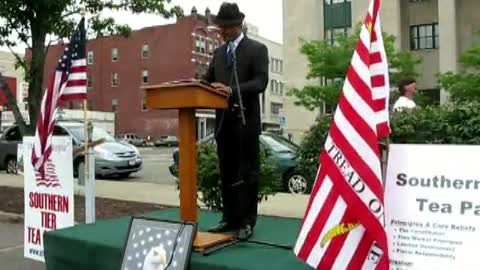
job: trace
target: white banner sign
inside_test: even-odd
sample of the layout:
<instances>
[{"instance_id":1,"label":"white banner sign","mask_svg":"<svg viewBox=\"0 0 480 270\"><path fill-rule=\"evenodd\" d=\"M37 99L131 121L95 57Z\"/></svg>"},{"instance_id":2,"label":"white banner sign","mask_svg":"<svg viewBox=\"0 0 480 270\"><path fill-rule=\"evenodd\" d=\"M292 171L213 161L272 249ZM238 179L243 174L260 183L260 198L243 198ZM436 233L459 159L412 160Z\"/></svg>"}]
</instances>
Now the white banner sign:
<instances>
[{"instance_id":1,"label":"white banner sign","mask_svg":"<svg viewBox=\"0 0 480 270\"><path fill-rule=\"evenodd\" d=\"M386 216L391 264L390 270L418 270L433 269L437 270L468 269L478 269L478 243L480 243L480 167L477 160L480 155L480 146L438 145L391 145L389 154L387 180L385 194Z\"/></svg>"},{"instance_id":2,"label":"white banner sign","mask_svg":"<svg viewBox=\"0 0 480 270\"><path fill-rule=\"evenodd\" d=\"M72 150L72 141L70 137L52 137L52 154L45 167L45 178L35 173L31 161L31 157L34 141L34 137L24 137L23 145L23 149L25 192L25 215L24 222L25 226L24 239L24 256L35 260L44 261L44 244L43 233L47 231L69 227L74 225L74 196Z\"/></svg>"}]
</instances>

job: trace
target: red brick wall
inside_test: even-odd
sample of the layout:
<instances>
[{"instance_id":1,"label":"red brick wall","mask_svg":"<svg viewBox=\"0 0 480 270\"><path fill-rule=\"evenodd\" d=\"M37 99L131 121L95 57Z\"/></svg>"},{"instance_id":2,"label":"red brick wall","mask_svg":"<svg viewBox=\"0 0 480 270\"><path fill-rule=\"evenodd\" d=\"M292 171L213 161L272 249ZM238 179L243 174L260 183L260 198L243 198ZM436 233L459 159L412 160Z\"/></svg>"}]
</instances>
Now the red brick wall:
<instances>
[{"instance_id":1,"label":"red brick wall","mask_svg":"<svg viewBox=\"0 0 480 270\"><path fill-rule=\"evenodd\" d=\"M177 110L163 111L142 111L141 107L143 94L140 88L142 84L142 70L147 69L149 73L149 84L151 85L173 80L193 78L195 73L195 63L191 61L194 58L206 63L210 58L192 53L195 49L195 38L191 35L193 31L206 35L207 31L199 29L206 27L206 20L190 16L180 19L174 24L144 28L137 31L133 31L128 38L117 36L107 37L89 41L87 45L87 51L93 51L94 57L94 64L88 66L88 71L93 80L93 87L89 89L88 96L94 110L112 112L112 99L117 98L119 104L116 116L116 130L118 134L132 132L142 136L148 136L157 137L163 135L176 135L178 128L178 114ZM55 67L59 57L63 51L63 46L52 46L49 50L45 65L44 85L47 85L49 74ZM149 44L149 57L143 60L141 56L143 44ZM111 87L111 77L113 72L118 73L118 87ZM112 48L118 48L119 59L113 63L111 58ZM210 33L209 36L216 38L216 34ZM75 108L80 108L80 104L76 104ZM69 108L69 103L64 106Z\"/></svg>"}]
</instances>

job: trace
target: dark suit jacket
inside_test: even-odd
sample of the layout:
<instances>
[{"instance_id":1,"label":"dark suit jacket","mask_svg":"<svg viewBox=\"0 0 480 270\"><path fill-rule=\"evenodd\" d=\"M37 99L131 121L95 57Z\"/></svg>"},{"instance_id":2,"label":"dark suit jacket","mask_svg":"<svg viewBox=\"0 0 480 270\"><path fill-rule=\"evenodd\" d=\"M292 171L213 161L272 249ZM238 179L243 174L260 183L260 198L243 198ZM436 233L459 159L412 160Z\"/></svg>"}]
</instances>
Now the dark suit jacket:
<instances>
[{"instance_id":1,"label":"dark suit jacket","mask_svg":"<svg viewBox=\"0 0 480 270\"><path fill-rule=\"evenodd\" d=\"M250 39L245 35L235 50L237 63L237 71L242 98L243 103L247 130L261 132L261 120L260 113L259 94L265 91L268 83L268 52L267 47L263 44L254 40ZM225 44L216 49L214 53L213 58L209 66L205 79L210 82L220 82L232 88L234 92L230 98L229 106L236 102L235 89L235 83L232 78L233 67L227 67L227 62L226 55L227 45ZM223 113L231 113L227 111L217 110L216 116L217 126Z\"/></svg>"}]
</instances>

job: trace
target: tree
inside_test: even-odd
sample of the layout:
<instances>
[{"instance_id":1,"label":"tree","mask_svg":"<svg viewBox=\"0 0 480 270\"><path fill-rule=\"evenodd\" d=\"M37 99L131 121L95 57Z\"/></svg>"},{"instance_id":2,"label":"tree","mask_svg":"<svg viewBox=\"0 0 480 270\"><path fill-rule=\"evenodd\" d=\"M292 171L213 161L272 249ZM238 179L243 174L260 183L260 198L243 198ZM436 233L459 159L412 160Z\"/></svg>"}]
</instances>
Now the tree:
<instances>
[{"instance_id":1,"label":"tree","mask_svg":"<svg viewBox=\"0 0 480 270\"><path fill-rule=\"evenodd\" d=\"M32 132L35 128L41 100L45 57L51 44L70 36L78 21L82 8L89 14L95 14L89 21L90 29L89 34L97 37L106 35L119 34L126 36L130 33L130 28L126 25L117 25L112 17L101 18L102 11L108 10L119 11L129 11L136 15L143 12L158 14L167 18L182 15L182 10L177 6L166 7L170 0L55 0L0 0L0 18L4 21L0 29L0 45L8 47L16 55L17 65L25 69L26 79L29 83L28 94L28 107L30 122L29 130L25 130L25 122L20 114L15 100L9 99L10 106L14 108L15 121L20 124L23 132ZM12 50L13 46L23 43L31 53L29 59L21 57ZM2 88L7 95L7 90ZM48 42L47 37L51 38Z\"/></svg>"},{"instance_id":2,"label":"tree","mask_svg":"<svg viewBox=\"0 0 480 270\"><path fill-rule=\"evenodd\" d=\"M296 97L295 104L303 106L312 111L322 107L324 103L327 110L332 111L336 105L343 86L343 81L350 65L352 56L355 49L360 32L360 25L358 25L353 35L346 35L340 34L336 36L336 44L332 46L328 41L302 41L301 53L307 57L309 71L307 75L307 79L313 79L318 81L318 84L305 86L301 89L295 88L289 90L288 95ZM394 46L395 39L393 35L384 34L384 43L389 65L390 77L390 81L391 85L395 85L398 81L404 78L414 78L418 75L415 68L421 61L410 52L396 50Z\"/></svg>"},{"instance_id":3,"label":"tree","mask_svg":"<svg viewBox=\"0 0 480 270\"><path fill-rule=\"evenodd\" d=\"M464 69L457 73L449 72L439 75L439 85L443 88L450 94L450 99L453 101L465 102L463 101L480 101L480 44L476 44L460 55L460 62Z\"/></svg>"}]
</instances>

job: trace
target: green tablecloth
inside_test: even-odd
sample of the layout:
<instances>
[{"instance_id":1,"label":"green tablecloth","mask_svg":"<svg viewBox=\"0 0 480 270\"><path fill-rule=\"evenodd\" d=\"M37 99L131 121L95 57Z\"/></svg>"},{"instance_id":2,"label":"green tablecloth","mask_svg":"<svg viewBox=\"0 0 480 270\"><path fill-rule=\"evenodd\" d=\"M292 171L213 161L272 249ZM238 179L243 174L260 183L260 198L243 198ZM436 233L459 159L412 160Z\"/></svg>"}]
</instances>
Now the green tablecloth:
<instances>
[{"instance_id":1,"label":"green tablecloth","mask_svg":"<svg viewBox=\"0 0 480 270\"><path fill-rule=\"evenodd\" d=\"M97 221L96 224L80 225L70 228L45 233L44 245L47 270L119 270L121 262L122 251L127 234L130 217ZM206 269L210 270L223 269L286 269L290 270L310 268L296 258L292 251L249 243L242 243L227 248L205 257L193 251L191 258L190 269ZM301 220L295 219L268 217L260 217L257 224L253 240L266 241L286 245L293 245ZM211 212L203 211L200 214L199 229L204 231L218 221L219 215ZM145 216L173 220L179 220L179 209L168 209L143 215Z\"/></svg>"}]
</instances>

